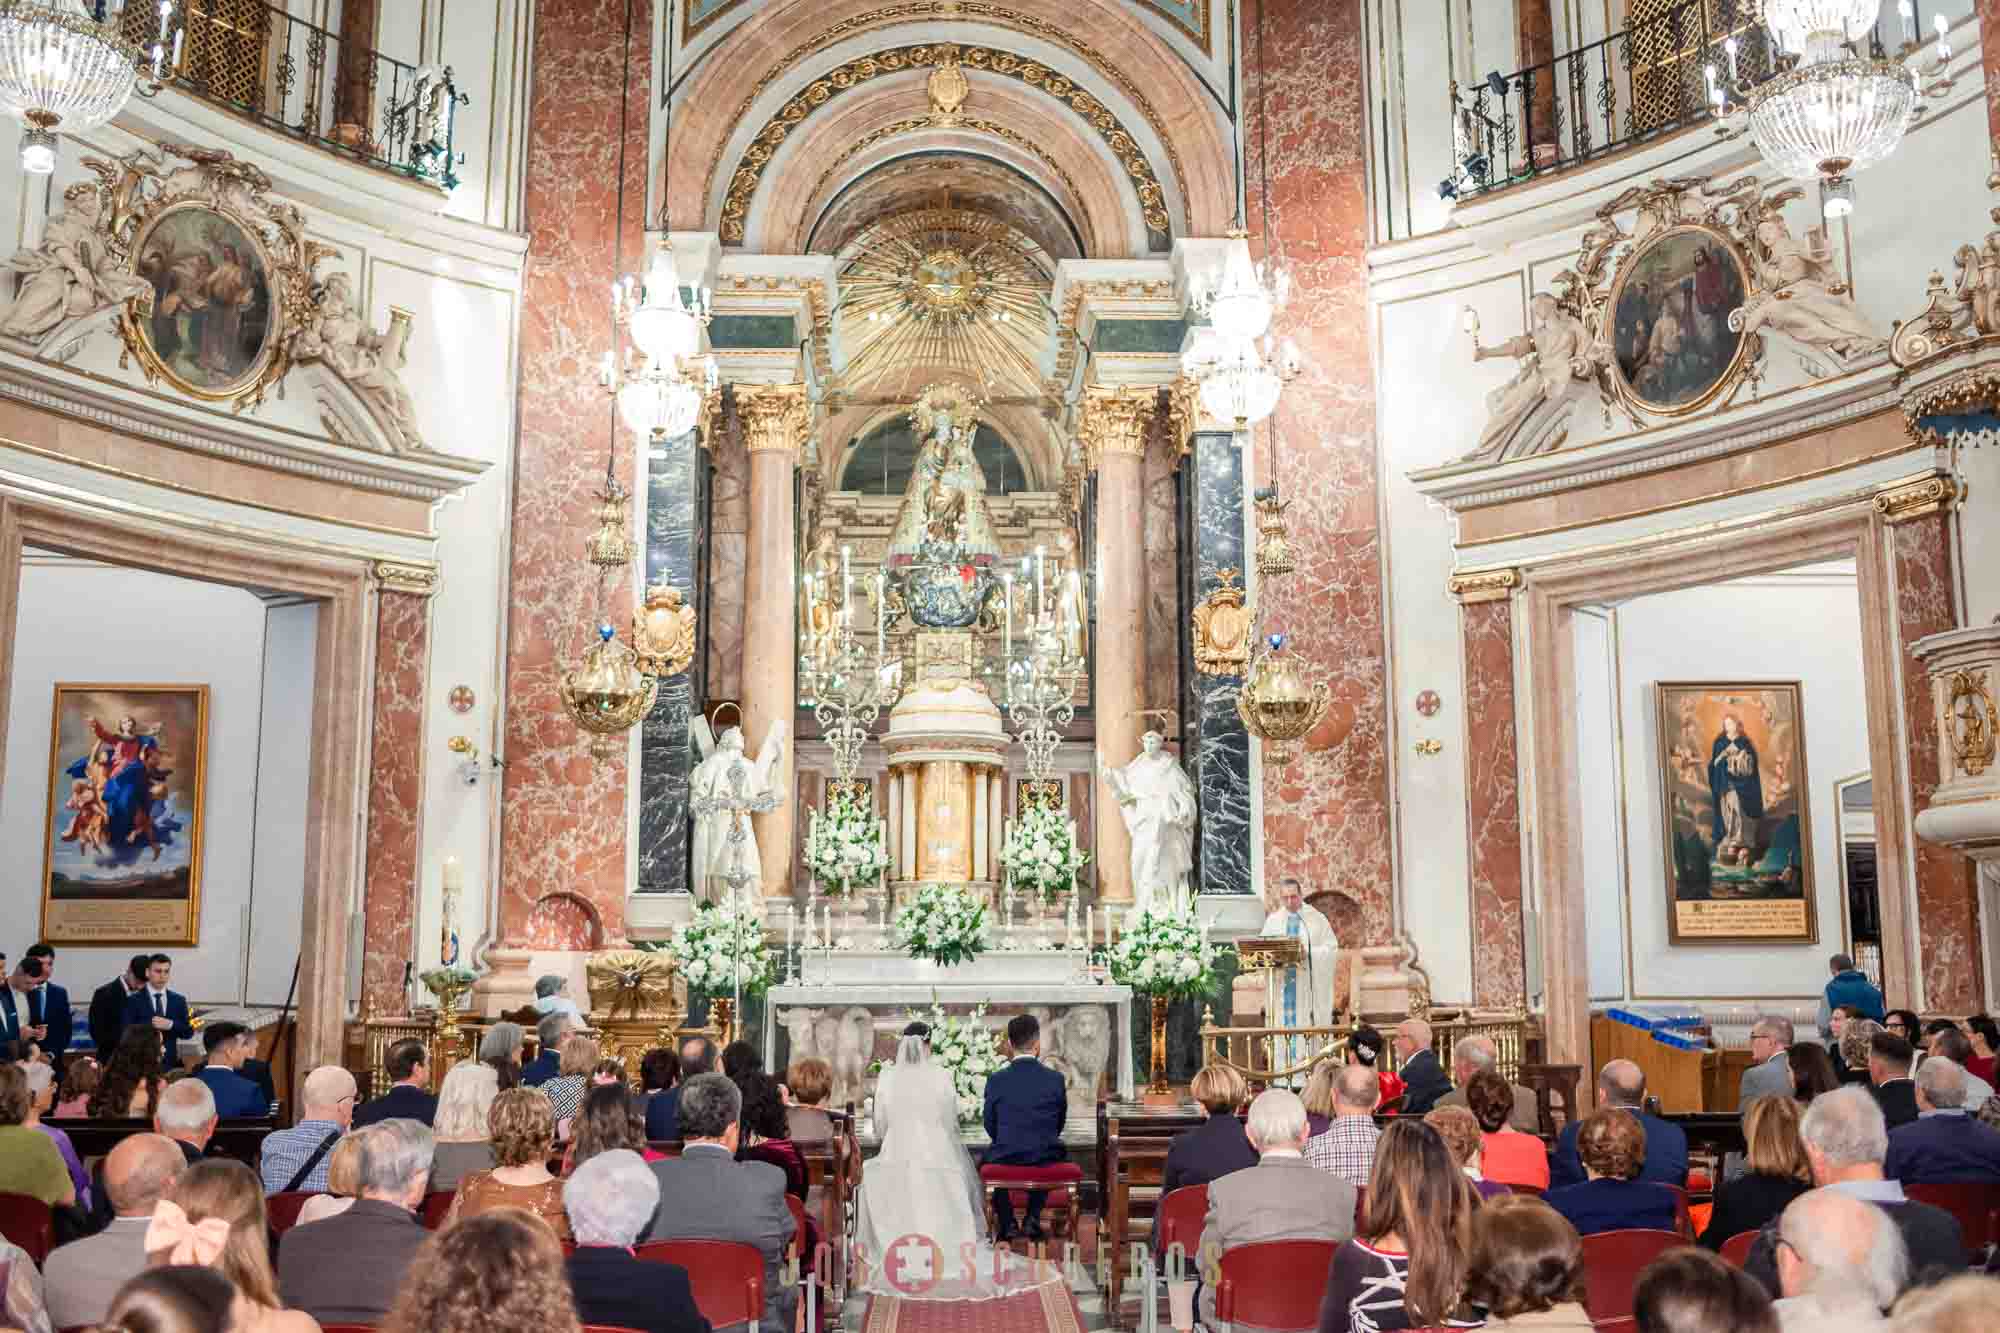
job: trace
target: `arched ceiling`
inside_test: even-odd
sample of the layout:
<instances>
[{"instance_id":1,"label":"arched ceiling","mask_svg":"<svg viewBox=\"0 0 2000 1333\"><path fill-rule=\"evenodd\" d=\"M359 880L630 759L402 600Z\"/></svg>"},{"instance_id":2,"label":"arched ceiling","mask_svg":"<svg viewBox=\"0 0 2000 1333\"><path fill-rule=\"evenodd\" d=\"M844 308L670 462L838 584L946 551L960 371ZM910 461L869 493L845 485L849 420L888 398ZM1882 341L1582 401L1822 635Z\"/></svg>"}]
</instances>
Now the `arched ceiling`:
<instances>
[{"instance_id":1,"label":"arched ceiling","mask_svg":"<svg viewBox=\"0 0 2000 1333\"><path fill-rule=\"evenodd\" d=\"M815 222L805 239L806 251L837 254L869 227L889 216L947 201L950 206L991 216L1033 241L1048 261L1082 257L1081 238L1072 220L1040 183L1010 166L961 153L933 152L889 160L848 183Z\"/></svg>"}]
</instances>

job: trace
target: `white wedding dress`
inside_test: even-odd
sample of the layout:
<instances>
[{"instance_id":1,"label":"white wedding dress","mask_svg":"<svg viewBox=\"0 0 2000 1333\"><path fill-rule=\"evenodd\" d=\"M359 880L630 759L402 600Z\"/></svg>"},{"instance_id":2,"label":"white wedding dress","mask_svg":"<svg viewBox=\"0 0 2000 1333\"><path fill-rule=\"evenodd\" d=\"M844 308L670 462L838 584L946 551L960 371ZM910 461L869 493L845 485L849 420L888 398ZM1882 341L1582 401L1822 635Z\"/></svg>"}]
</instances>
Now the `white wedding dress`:
<instances>
[{"instance_id":1,"label":"white wedding dress","mask_svg":"<svg viewBox=\"0 0 2000 1333\"><path fill-rule=\"evenodd\" d=\"M960 1142L955 1089L950 1071L930 1061L927 1043L921 1037L904 1036L894 1064L884 1067L875 1092L873 1122L880 1144L878 1155L865 1164L857 1205L857 1245L866 1270L861 1285L870 1292L917 1300L955 1301L998 1299L1062 1280L1059 1266L995 1249L987 1241L981 1184L970 1154Z\"/></svg>"}]
</instances>

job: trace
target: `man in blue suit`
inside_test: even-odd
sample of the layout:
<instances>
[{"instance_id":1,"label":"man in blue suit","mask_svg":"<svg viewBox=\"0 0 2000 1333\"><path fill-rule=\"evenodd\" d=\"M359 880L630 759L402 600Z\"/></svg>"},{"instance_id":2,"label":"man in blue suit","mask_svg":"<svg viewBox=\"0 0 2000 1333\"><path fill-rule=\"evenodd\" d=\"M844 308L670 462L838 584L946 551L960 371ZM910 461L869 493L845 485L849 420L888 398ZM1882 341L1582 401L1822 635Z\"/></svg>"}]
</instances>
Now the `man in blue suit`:
<instances>
[{"instance_id":1,"label":"man in blue suit","mask_svg":"<svg viewBox=\"0 0 2000 1333\"><path fill-rule=\"evenodd\" d=\"M1040 1166L1063 1161L1066 1154L1060 1138L1068 1109L1064 1076L1039 1061L1039 1022L1032 1014L1022 1014L1009 1021L1006 1038L1015 1056L1007 1066L989 1076L985 1088L983 1123L991 1142L982 1159L987 1165ZM993 1197L998 1228L997 1241L1013 1239L1017 1231L1010 1192L1001 1189ZM1040 1190L1027 1192L1026 1235L1031 1241L1045 1238L1039 1219L1048 1193Z\"/></svg>"},{"instance_id":2,"label":"man in blue suit","mask_svg":"<svg viewBox=\"0 0 2000 1333\"><path fill-rule=\"evenodd\" d=\"M1624 1110L1642 1122L1646 1137L1644 1162L1637 1180L1686 1187L1688 1152L1686 1133L1678 1126L1642 1110L1645 1098L1645 1073L1634 1063L1627 1060L1613 1060L1602 1068L1597 1087L1599 1106ZM1551 1155L1550 1189L1584 1182L1585 1176L1576 1145L1580 1119L1573 1117L1563 1130Z\"/></svg>"},{"instance_id":3,"label":"man in blue suit","mask_svg":"<svg viewBox=\"0 0 2000 1333\"><path fill-rule=\"evenodd\" d=\"M675 1087L654 1094L646 1105L645 1132L648 1141L672 1141L682 1138L677 1117L681 1090L688 1080L700 1074L713 1072L717 1056L715 1044L706 1037L690 1037L683 1041L679 1050L679 1080Z\"/></svg>"},{"instance_id":4,"label":"man in blue suit","mask_svg":"<svg viewBox=\"0 0 2000 1333\"><path fill-rule=\"evenodd\" d=\"M1961 1183L2000 1185L2000 1132L1970 1117L1965 1110L1967 1074L1955 1061L1934 1054L1920 1065L1915 1078L1915 1099L1920 1113L1916 1120L1889 1130L1884 1175L1905 1185Z\"/></svg>"},{"instance_id":5,"label":"man in blue suit","mask_svg":"<svg viewBox=\"0 0 2000 1333\"><path fill-rule=\"evenodd\" d=\"M45 963L41 958L24 957L0 990L0 1044L10 1060L27 1060L33 1050L47 1050L49 1028L42 1020L41 1005Z\"/></svg>"},{"instance_id":6,"label":"man in blue suit","mask_svg":"<svg viewBox=\"0 0 2000 1333\"><path fill-rule=\"evenodd\" d=\"M241 1067L255 1050L255 1039L244 1025L231 1022L216 1022L205 1025L202 1035L208 1063L194 1075L208 1086L213 1095L218 1118L263 1117L271 1112L270 1102L256 1083L241 1074Z\"/></svg>"},{"instance_id":7,"label":"man in blue suit","mask_svg":"<svg viewBox=\"0 0 2000 1333\"><path fill-rule=\"evenodd\" d=\"M178 1043L194 1036L188 1004L184 996L167 988L172 966L171 957L156 952L148 961L146 986L127 997L123 1014L125 1026L150 1026L161 1035L164 1066L170 1071L181 1066Z\"/></svg>"},{"instance_id":8,"label":"man in blue suit","mask_svg":"<svg viewBox=\"0 0 2000 1333\"><path fill-rule=\"evenodd\" d=\"M55 950L45 942L37 942L26 950L24 958L42 960L42 983L38 991L28 994L32 1021L45 1029L44 1038L38 1044L43 1052L49 1055L59 1076L63 1070L64 1057L73 1036L73 1018L67 990L53 981L55 966Z\"/></svg>"}]
</instances>

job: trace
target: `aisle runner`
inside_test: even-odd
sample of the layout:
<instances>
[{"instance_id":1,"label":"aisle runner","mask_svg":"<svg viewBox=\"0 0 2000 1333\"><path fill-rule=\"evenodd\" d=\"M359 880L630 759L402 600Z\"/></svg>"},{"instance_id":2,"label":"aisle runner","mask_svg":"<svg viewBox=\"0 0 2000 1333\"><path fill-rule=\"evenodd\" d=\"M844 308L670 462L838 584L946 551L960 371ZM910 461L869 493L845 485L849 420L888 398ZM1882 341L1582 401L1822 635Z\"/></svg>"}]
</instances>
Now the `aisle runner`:
<instances>
[{"instance_id":1,"label":"aisle runner","mask_svg":"<svg viewBox=\"0 0 2000 1333\"><path fill-rule=\"evenodd\" d=\"M919 1301L878 1294L870 1296L862 1333L1083 1333L1078 1310L1068 1290L1060 1284L1052 1284L1002 1300L974 1301Z\"/></svg>"}]
</instances>

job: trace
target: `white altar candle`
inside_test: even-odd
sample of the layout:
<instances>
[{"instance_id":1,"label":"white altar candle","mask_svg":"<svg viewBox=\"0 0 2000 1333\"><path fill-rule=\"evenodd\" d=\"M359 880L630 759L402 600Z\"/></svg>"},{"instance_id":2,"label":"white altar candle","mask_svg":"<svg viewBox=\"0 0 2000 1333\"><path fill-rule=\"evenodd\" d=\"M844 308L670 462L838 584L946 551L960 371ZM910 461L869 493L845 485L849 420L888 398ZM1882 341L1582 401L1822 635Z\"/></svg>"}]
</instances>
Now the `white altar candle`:
<instances>
[{"instance_id":1,"label":"white altar candle","mask_svg":"<svg viewBox=\"0 0 2000 1333\"><path fill-rule=\"evenodd\" d=\"M441 868L441 887L447 892L454 893L461 892L463 888L463 867L455 856L446 856Z\"/></svg>"},{"instance_id":2,"label":"white altar candle","mask_svg":"<svg viewBox=\"0 0 2000 1333\"><path fill-rule=\"evenodd\" d=\"M785 948L788 955L792 951L795 935L797 913L794 907L792 911L788 911L786 920L787 928Z\"/></svg>"}]
</instances>

